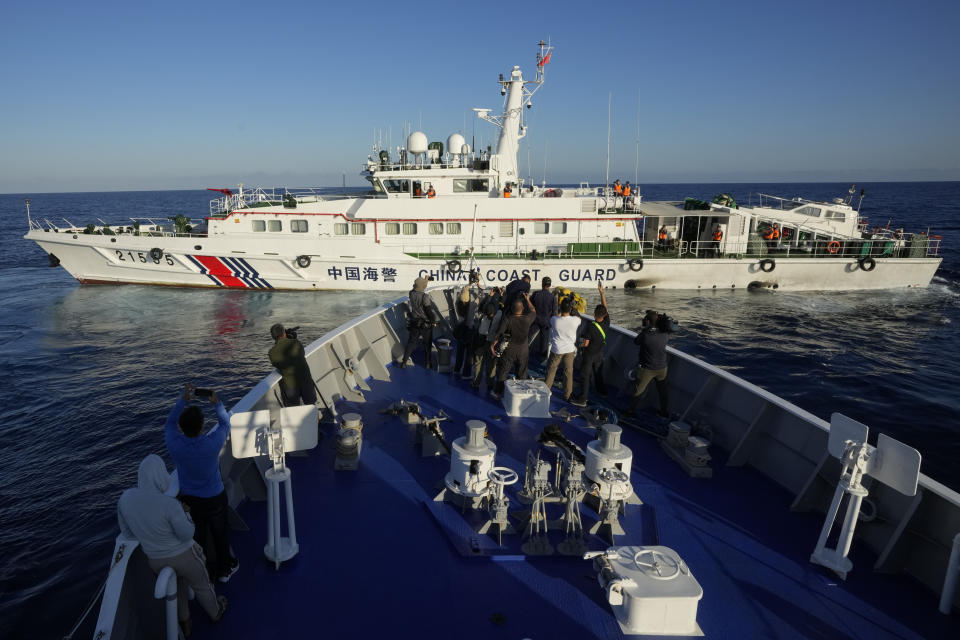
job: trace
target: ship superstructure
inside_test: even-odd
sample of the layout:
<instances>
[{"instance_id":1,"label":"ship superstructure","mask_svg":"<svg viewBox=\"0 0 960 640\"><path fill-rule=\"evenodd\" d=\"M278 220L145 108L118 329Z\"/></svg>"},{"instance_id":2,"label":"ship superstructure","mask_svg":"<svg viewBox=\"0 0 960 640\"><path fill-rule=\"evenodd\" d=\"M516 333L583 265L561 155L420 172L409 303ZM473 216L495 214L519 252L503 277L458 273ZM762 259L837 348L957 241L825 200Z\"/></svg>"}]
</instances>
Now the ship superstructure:
<instances>
[{"instance_id":1,"label":"ship superstructure","mask_svg":"<svg viewBox=\"0 0 960 640\"><path fill-rule=\"evenodd\" d=\"M459 132L432 143L424 132L413 131L395 152L377 145L360 172L371 188L363 194L334 194L322 189L222 189L203 220L135 220L123 223L63 227L28 215L31 238L80 282L300 290L361 289L406 290L414 278L428 275L439 281L466 281L473 270L488 284L504 284L526 273L537 279L547 275L559 286L591 286L601 279L610 286L688 289L757 287L835 290L927 286L941 261L938 237L892 229L869 229L849 198L827 203L764 196L760 207L740 207L726 195L710 203L644 202L638 192L625 197L609 187L566 188L537 185L518 176L518 149L528 129L523 116L543 82L553 48L540 42L534 79L526 81L519 66L497 81L506 103L500 116L487 109L474 109L478 117L500 128L496 149L476 151Z\"/></svg>"}]
</instances>

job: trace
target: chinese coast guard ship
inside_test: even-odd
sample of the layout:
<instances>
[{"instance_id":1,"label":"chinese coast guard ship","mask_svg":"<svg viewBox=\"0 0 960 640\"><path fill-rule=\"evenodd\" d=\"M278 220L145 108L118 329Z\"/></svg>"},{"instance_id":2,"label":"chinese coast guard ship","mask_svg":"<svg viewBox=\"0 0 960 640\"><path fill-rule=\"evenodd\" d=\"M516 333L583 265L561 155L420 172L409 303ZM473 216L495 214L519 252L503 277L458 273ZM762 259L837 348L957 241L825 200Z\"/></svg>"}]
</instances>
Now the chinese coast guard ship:
<instances>
[{"instance_id":1,"label":"chinese coast guard ship","mask_svg":"<svg viewBox=\"0 0 960 640\"><path fill-rule=\"evenodd\" d=\"M406 296L356 318L307 346L306 354L318 398L316 405L282 407L279 372L271 372L231 408L229 438L220 455L220 470L229 500L233 550L240 570L216 591L230 600L224 618L215 624L193 603L193 638L339 638L576 639L629 637L955 639L960 592L960 495L920 472L919 452L881 433L868 444L869 427L836 413L827 421L698 358L670 348L667 379L670 419L659 418L657 394L649 393L636 417L617 414L635 374L634 332L610 326L603 372L608 394L574 408L539 380L508 380L502 400L478 393L460 376L452 375L457 289L431 291L439 320L433 367L397 366L407 338ZM100 640L177 639L177 578L171 566L153 574L138 540L120 535L99 570L107 574L97 625L84 636Z\"/></svg>"},{"instance_id":2,"label":"chinese coast guard ship","mask_svg":"<svg viewBox=\"0 0 960 640\"><path fill-rule=\"evenodd\" d=\"M846 290L928 286L940 263L939 238L897 229L871 229L852 204L853 195L825 203L760 195L758 206L740 207L727 195L708 203L644 202L638 193L625 193L610 187L569 189L535 185L518 177L518 149L527 131L523 113L542 84L552 48L540 42L534 81L525 79L519 66L498 81L506 103L501 115L475 108L478 117L501 129L495 151L476 153L457 132L442 142L429 142L425 134L416 130L394 154L377 145L361 171L371 190L361 195L336 195L320 189L222 189L223 196L211 201L209 215L197 222L178 215L173 225L142 218L127 223L60 227L48 220L30 218L26 238L36 241L51 258L82 283L127 283L203 287L304 290L359 289L406 290L415 278L428 275L439 281L466 281L473 270L487 283L504 284L525 274L567 287L592 286L599 279L611 286L684 289L764 287L797 290Z\"/></svg>"}]
</instances>

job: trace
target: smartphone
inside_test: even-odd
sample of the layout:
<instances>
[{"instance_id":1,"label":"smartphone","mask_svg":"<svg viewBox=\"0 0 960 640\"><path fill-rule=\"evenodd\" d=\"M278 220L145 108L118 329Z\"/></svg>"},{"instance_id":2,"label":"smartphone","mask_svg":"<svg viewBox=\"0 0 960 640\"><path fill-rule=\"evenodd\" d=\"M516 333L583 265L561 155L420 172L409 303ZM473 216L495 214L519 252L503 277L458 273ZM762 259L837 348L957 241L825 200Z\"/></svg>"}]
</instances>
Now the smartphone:
<instances>
[{"instance_id":1,"label":"smartphone","mask_svg":"<svg viewBox=\"0 0 960 640\"><path fill-rule=\"evenodd\" d=\"M211 397L213 393L213 389L203 388L196 388L193 393L195 397Z\"/></svg>"}]
</instances>

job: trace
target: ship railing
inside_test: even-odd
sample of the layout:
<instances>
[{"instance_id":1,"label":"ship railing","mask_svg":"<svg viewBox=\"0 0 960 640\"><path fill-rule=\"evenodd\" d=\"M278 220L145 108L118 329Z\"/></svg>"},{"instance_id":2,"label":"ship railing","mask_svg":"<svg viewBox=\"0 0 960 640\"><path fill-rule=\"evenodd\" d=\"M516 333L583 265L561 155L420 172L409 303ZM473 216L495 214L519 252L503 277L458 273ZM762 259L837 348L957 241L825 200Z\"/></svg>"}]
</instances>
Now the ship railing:
<instances>
[{"instance_id":1,"label":"ship railing","mask_svg":"<svg viewBox=\"0 0 960 640\"><path fill-rule=\"evenodd\" d=\"M667 258L701 258L724 257L753 258L778 257L791 258L846 258L856 260L867 258L914 258L939 257L941 238L922 234L912 234L901 239L884 238L880 239L820 239L793 243L788 240L775 241L752 238L746 241L733 242L724 240L717 242L710 240L686 241L671 240L665 243L654 243L651 254L644 257Z\"/></svg>"},{"instance_id":2,"label":"ship railing","mask_svg":"<svg viewBox=\"0 0 960 640\"><path fill-rule=\"evenodd\" d=\"M334 188L299 187L295 188L271 188L258 187L250 189L246 189L231 195L212 199L209 204L210 217L221 217L232 211L267 206L278 206L292 198L300 202L313 202L341 198L371 198L375 196L368 194L350 194L339 192Z\"/></svg>"},{"instance_id":3,"label":"ship railing","mask_svg":"<svg viewBox=\"0 0 960 640\"><path fill-rule=\"evenodd\" d=\"M821 239L794 244L788 241L768 241L754 237L746 241L679 240L655 241L615 241L504 245L500 244L479 245L472 253L459 248L452 251L448 245L401 245L400 249L407 255L423 259L457 259L465 269L465 260L516 259L562 260L592 258L607 259L621 257L627 260L634 258L680 259L737 258L843 258L856 261L865 258L897 259L935 257L939 255L941 239L915 233L911 239L898 243L891 241L877 242L870 240L833 240Z\"/></svg>"}]
</instances>

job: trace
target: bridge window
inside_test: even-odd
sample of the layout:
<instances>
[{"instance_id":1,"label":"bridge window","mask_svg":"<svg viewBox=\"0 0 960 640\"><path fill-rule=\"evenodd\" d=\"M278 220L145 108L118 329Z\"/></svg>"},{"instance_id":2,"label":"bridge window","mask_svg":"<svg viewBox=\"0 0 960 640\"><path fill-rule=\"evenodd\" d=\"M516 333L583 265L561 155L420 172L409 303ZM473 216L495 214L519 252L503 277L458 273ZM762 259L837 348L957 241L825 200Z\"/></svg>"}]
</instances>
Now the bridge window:
<instances>
[{"instance_id":1,"label":"bridge window","mask_svg":"<svg viewBox=\"0 0 960 640\"><path fill-rule=\"evenodd\" d=\"M430 222L429 225L429 235L443 235L443 229L444 225L440 222Z\"/></svg>"},{"instance_id":2,"label":"bridge window","mask_svg":"<svg viewBox=\"0 0 960 640\"><path fill-rule=\"evenodd\" d=\"M453 184L453 193L478 192L485 192L489 191L489 180L485 179L454 179Z\"/></svg>"},{"instance_id":3,"label":"bridge window","mask_svg":"<svg viewBox=\"0 0 960 640\"><path fill-rule=\"evenodd\" d=\"M447 222L446 225L446 230L447 234L453 234L457 235L461 233L461 223L457 222Z\"/></svg>"},{"instance_id":4,"label":"bridge window","mask_svg":"<svg viewBox=\"0 0 960 640\"><path fill-rule=\"evenodd\" d=\"M252 220L252 231L257 232L266 232L266 222L263 220Z\"/></svg>"},{"instance_id":5,"label":"bridge window","mask_svg":"<svg viewBox=\"0 0 960 640\"><path fill-rule=\"evenodd\" d=\"M828 210L825 217L829 220L833 220L839 222L845 222L845 213L843 212Z\"/></svg>"},{"instance_id":6,"label":"bridge window","mask_svg":"<svg viewBox=\"0 0 960 640\"><path fill-rule=\"evenodd\" d=\"M417 223L407 223L403 223L403 235L417 235Z\"/></svg>"},{"instance_id":7,"label":"bridge window","mask_svg":"<svg viewBox=\"0 0 960 640\"><path fill-rule=\"evenodd\" d=\"M308 220L291 220L291 232L304 233L308 231Z\"/></svg>"},{"instance_id":8,"label":"bridge window","mask_svg":"<svg viewBox=\"0 0 960 640\"><path fill-rule=\"evenodd\" d=\"M279 220L273 219L275 220L268 220L267 225L268 231L273 232L278 232L282 231L282 222Z\"/></svg>"},{"instance_id":9,"label":"bridge window","mask_svg":"<svg viewBox=\"0 0 960 640\"><path fill-rule=\"evenodd\" d=\"M349 235L349 225L346 223L334 223L334 235Z\"/></svg>"},{"instance_id":10,"label":"bridge window","mask_svg":"<svg viewBox=\"0 0 960 640\"><path fill-rule=\"evenodd\" d=\"M545 234L549 233L550 224L547 222L534 222L534 230L536 234Z\"/></svg>"},{"instance_id":11,"label":"bridge window","mask_svg":"<svg viewBox=\"0 0 960 640\"><path fill-rule=\"evenodd\" d=\"M806 206L795 210L794 212L799 214L814 217L820 217L821 213L821 209L817 207Z\"/></svg>"},{"instance_id":12,"label":"bridge window","mask_svg":"<svg viewBox=\"0 0 960 640\"><path fill-rule=\"evenodd\" d=\"M398 235L400 232L400 224L398 223L391 222L385 224L385 235Z\"/></svg>"},{"instance_id":13,"label":"bridge window","mask_svg":"<svg viewBox=\"0 0 960 640\"><path fill-rule=\"evenodd\" d=\"M384 181L384 185L388 193L410 193L410 180L389 179Z\"/></svg>"},{"instance_id":14,"label":"bridge window","mask_svg":"<svg viewBox=\"0 0 960 640\"><path fill-rule=\"evenodd\" d=\"M551 226L552 226L552 234L566 234L567 230L567 222L553 222Z\"/></svg>"},{"instance_id":15,"label":"bridge window","mask_svg":"<svg viewBox=\"0 0 960 640\"><path fill-rule=\"evenodd\" d=\"M365 223L353 222L355 223L351 223L351 235L365 235Z\"/></svg>"}]
</instances>

